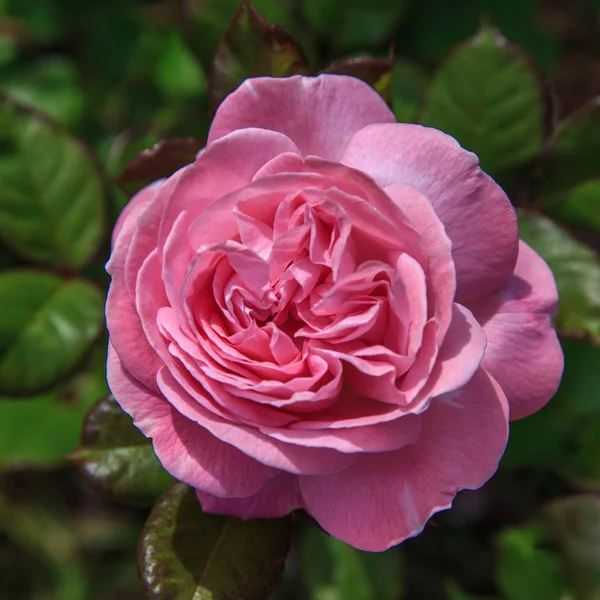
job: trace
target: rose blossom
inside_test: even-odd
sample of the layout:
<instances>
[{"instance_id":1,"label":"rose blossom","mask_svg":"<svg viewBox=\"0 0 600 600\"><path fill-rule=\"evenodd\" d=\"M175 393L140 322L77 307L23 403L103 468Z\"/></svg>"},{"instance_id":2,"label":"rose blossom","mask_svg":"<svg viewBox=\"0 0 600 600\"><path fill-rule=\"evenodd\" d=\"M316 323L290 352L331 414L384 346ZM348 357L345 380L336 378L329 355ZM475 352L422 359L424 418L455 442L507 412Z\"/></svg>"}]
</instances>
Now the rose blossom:
<instances>
[{"instance_id":1,"label":"rose blossom","mask_svg":"<svg viewBox=\"0 0 600 600\"><path fill-rule=\"evenodd\" d=\"M303 507L327 532L360 549L380 551L420 532L432 513L449 507L458 490L479 488L496 470L507 441L509 417L516 420L538 410L556 392L564 360L550 321L558 303L553 275L540 257L518 238L516 215L503 190L479 168L477 157L440 130L398 123L382 99L364 83L351 77L324 75L316 78L249 79L222 103L212 124L207 145L192 164L142 190L128 204L115 227L112 255L107 267L112 279L106 310L110 338L108 376L112 393L140 430L153 440L155 452L168 472L196 489L204 511L251 518L280 516Z\"/></svg>"}]
</instances>

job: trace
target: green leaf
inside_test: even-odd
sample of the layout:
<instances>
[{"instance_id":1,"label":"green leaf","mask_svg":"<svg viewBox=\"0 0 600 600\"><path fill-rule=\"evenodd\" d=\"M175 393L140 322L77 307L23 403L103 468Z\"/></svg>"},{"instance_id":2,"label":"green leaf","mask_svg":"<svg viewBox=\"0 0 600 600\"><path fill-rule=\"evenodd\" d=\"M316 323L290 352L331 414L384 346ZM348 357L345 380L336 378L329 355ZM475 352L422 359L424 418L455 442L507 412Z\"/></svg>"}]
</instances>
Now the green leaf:
<instances>
[{"instance_id":1,"label":"green leaf","mask_svg":"<svg viewBox=\"0 0 600 600\"><path fill-rule=\"evenodd\" d=\"M198 152L204 145L203 141L193 138L171 138L160 141L150 148L141 152L127 167L123 173L118 177L118 184L125 193L132 195L144 187L159 179L168 177L180 168L193 162Z\"/></svg>"},{"instance_id":2,"label":"green leaf","mask_svg":"<svg viewBox=\"0 0 600 600\"><path fill-rule=\"evenodd\" d=\"M544 212L556 219L570 226L588 229L600 233L600 178L582 183L567 192L554 195L544 201L542 205Z\"/></svg>"},{"instance_id":3,"label":"green leaf","mask_svg":"<svg viewBox=\"0 0 600 600\"><path fill-rule=\"evenodd\" d=\"M597 367L600 362L600 348L579 342L563 340L562 345L565 358L565 369L559 389L549 405L534 415L511 424L510 440L502 462L503 468L529 468L541 472L546 469L551 469L563 479L588 489L600 489L600 408L596 392L600 387L600 371Z\"/></svg>"},{"instance_id":4,"label":"green leaf","mask_svg":"<svg viewBox=\"0 0 600 600\"><path fill-rule=\"evenodd\" d=\"M106 349L102 347L92 353L86 369L70 381L45 394L27 398L14 399L0 398L0 466L21 468L26 467L49 467L62 463L66 454L74 448L78 441L84 416L94 402L108 393L106 381Z\"/></svg>"},{"instance_id":5,"label":"green leaf","mask_svg":"<svg viewBox=\"0 0 600 600\"><path fill-rule=\"evenodd\" d=\"M589 339L596 343L600 343L600 264L594 252L546 217L530 211L519 211L519 227L521 238L533 247L546 261L554 273L559 293L559 313L555 320L558 330L565 335Z\"/></svg>"},{"instance_id":6,"label":"green leaf","mask_svg":"<svg viewBox=\"0 0 600 600\"><path fill-rule=\"evenodd\" d=\"M347 49L362 49L389 43L391 34L405 12L407 3L402 0L349 0L304 0L303 5L305 18L312 27L319 33L321 37L336 48Z\"/></svg>"},{"instance_id":7,"label":"green leaf","mask_svg":"<svg viewBox=\"0 0 600 600\"><path fill-rule=\"evenodd\" d=\"M585 107L557 126L551 150L539 173L534 188L534 196L536 205L553 217L571 226L580 227L600 232L600 165L597 158L600 154L600 96Z\"/></svg>"},{"instance_id":8,"label":"green leaf","mask_svg":"<svg viewBox=\"0 0 600 600\"><path fill-rule=\"evenodd\" d=\"M57 276L28 270L13 270L0 275L0 393L12 395L27 395L45 389L67 374L81 361L91 344L99 335L103 327L104 295L88 282L77 280L65 280Z\"/></svg>"},{"instance_id":9,"label":"green leaf","mask_svg":"<svg viewBox=\"0 0 600 600\"><path fill-rule=\"evenodd\" d=\"M452 48L473 34L484 20L495 25L510 39L525 48L547 72L551 72L559 52L559 41L555 33L540 27L539 13L540 9L539 0L480 0L469 2L450 3L446 0L429 0L425 2L416 2L412 4L410 18L397 37L398 48L400 53L406 48L410 49L411 55L420 57L429 63L436 63L442 60Z\"/></svg>"},{"instance_id":10,"label":"green leaf","mask_svg":"<svg viewBox=\"0 0 600 600\"><path fill-rule=\"evenodd\" d=\"M583 183L600 177L600 166L597 159L600 154L600 96L582 109L558 125L554 137L550 155L540 174L536 195L541 203L552 196L567 196L576 188Z\"/></svg>"},{"instance_id":11,"label":"green leaf","mask_svg":"<svg viewBox=\"0 0 600 600\"><path fill-rule=\"evenodd\" d=\"M444 586L447 596L448 600L494 600L480 596L476 596L466 592L455 582L451 581Z\"/></svg>"},{"instance_id":12,"label":"green leaf","mask_svg":"<svg viewBox=\"0 0 600 600\"><path fill-rule=\"evenodd\" d=\"M564 596L566 586L560 558L553 553L540 547L540 534L536 529L523 527L505 530L498 538L499 556L496 574L499 586L506 600L561 600Z\"/></svg>"},{"instance_id":13,"label":"green leaf","mask_svg":"<svg viewBox=\"0 0 600 600\"><path fill-rule=\"evenodd\" d=\"M305 578L310 591L310 600L395 600L400 596L401 586L401 565L399 552L396 547L382 553L372 553L360 551L315 528L311 527L306 533L302 546L302 565Z\"/></svg>"},{"instance_id":14,"label":"green leaf","mask_svg":"<svg viewBox=\"0 0 600 600\"><path fill-rule=\"evenodd\" d=\"M82 267L94 256L103 238L104 226L104 194L102 178L94 161L80 143L41 116L18 105L0 94L0 235L8 245L25 258L51 264L57 267L70 270Z\"/></svg>"},{"instance_id":15,"label":"green leaf","mask_svg":"<svg viewBox=\"0 0 600 600\"><path fill-rule=\"evenodd\" d=\"M552 414L556 423L560 424L562 431L561 437L567 440L554 462L555 470L563 477L584 487L600 489L600 437L597 433L600 429L600 407L597 396L597 391L600 387L600 372L597 367L600 362L600 348L576 342L563 342L563 349L565 356L565 372L558 392L548 408L544 411Z\"/></svg>"},{"instance_id":16,"label":"green leaf","mask_svg":"<svg viewBox=\"0 0 600 600\"><path fill-rule=\"evenodd\" d=\"M405 60L396 60L393 75L393 101L392 106L396 117L399 122L416 122L419 108L428 77L424 70L418 64Z\"/></svg>"},{"instance_id":17,"label":"green leaf","mask_svg":"<svg viewBox=\"0 0 600 600\"><path fill-rule=\"evenodd\" d=\"M19 64L3 78L2 89L17 101L27 105L48 115L64 126L71 127L78 123L82 116L85 102L85 97L78 84L78 75L73 61L57 57L47 57L25 67Z\"/></svg>"},{"instance_id":18,"label":"green leaf","mask_svg":"<svg viewBox=\"0 0 600 600\"><path fill-rule=\"evenodd\" d=\"M436 74L426 95L421 122L426 125L435 127L453 136L467 149L477 154L485 171L495 176L501 175L528 162L539 154L544 136L544 112L543 93L537 80L537 76L525 58L498 33L492 29L484 28L471 40L457 49Z\"/></svg>"},{"instance_id":19,"label":"green leaf","mask_svg":"<svg viewBox=\"0 0 600 600\"><path fill-rule=\"evenodd\" d=\"M551 536L558 545L565 562L567 578L573 593L574 600L594 600L600 597L600 498L592 496L576 496L556 501L546 508L546 523Z\"/></svg>"},{"instance_id":20,"label":"green leaf","mask_svg":"<svg viewBox=\"0 0 600 600\"><path fill-rule=\"evenodd\" d=\"M117 500L131 505L150 506L165 490L173 480L165 471L154 453L150 439L146 438L133 424L131 419L122 409L111 395L99 400L86 416L83 427L81 444L68 458L73 460L93 487Z\"/></svg>"},{"instance_id":21,"label":"green leaf","mask_svg":"<svg viewBox=\"0 0 600 600\"><path fill-rule=\"evenodd\" d=\"M156 65L155 79L158 85L165 95L176 98L194 97L202 94L206 86L206 77L204 71L184 43L179 33L174 31L170 33L166 40L164 49Z\"/></svg>"},{"instance_id":22,"label":"green leaf","mask_svg":"<svg viewBox=\"0 0 600 600\"><path fill-rule=\"evenodd\" d=\"M328 66L323 72L328 73L353 76L366 82L378 92L389 105L392 101L393 67L394 69L393 59L385 60L362 57L337 61Z\"/></svg>"},{"instance_id":23,"label":"green leaf","mask_svg":"<svg viewBox=\"0 0 600 600\"><path fill-rule=\"evenodd\" d=\"M138 569L145 599L157 600L266 600L281 578L290 542L291 524L290 518L242 521L236 518L203 514L193 489L176 482L156 503L141 535L139 547Z\"/></svg>"},{"instance_id":24,"label":"green leaf","mask_svg":"<svg viewBox=\"0 0 600 600\"><path fill-rule=\"evenodd\" d=\"M214 56L208 92L212 105L215 109L226 96L233 91L247 78L259 76L283 77L295 74L309 74L309 69L307 60L301 47L289 33L276 26L270 26L251 5L248 0L244 0L232 20L228 30L218 46Z\"/></svg>"}]
</instances>

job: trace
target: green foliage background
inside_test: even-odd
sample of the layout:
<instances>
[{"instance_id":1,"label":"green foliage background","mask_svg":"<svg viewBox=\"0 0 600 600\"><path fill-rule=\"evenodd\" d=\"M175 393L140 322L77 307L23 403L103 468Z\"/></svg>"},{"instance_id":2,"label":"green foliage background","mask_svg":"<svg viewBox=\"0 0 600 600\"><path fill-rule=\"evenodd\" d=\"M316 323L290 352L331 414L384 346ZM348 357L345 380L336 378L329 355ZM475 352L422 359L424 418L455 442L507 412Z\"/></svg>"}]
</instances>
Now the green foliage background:
<instances>
[{"instance_id":1,"label":"green foliage background","mask_svg":"<svg viewBox=\"0 0 600 600\"><path fill-rule=\"evenodd\" d=\"M148 569L168 567L172 580L167 593L154 580L136 583L136 543L153 502L170 482L148 445L109 397L105 379L106 340L102 307L109 279L104 271L112 225L132 191L188 162L202 145L215 107L245 76L344 71L364 78L389 101L399 121L425 123L454 135L505 188L518 209L521 235L549 261L562 296L557 323L566 357L565 377L556 398L540 413L512 425L509 445L497 476L480 491L460 493L452 510L437 516L419 537L380 555L361 553L316 530L305 516L295 516L292 548L276 600L598 600L600 596L600 131L600 4L593 0L255 0L253 5L266 21L246 11L231 25L239 0L0 0L0 598L14 600L130 600L143 598L192 600L198 581L189 563L206 561L205 548L180 546L178 518L209 539L225 527L223 520L204 520L181 487L171 487L152 513L140 545L140 564ZM266 537L269 526L256 522L251 530L234 525L227 544L254 553L248 569L273 577L267 561L289 543L289 522ZM206 565L216 587L235 584L235 574ZM185 138L163 144L133 161L139 153L165 138ZM224 588L205 598L239 598ZM268 28L275 23L297 40Z\"/></svg>"}]
</instances>

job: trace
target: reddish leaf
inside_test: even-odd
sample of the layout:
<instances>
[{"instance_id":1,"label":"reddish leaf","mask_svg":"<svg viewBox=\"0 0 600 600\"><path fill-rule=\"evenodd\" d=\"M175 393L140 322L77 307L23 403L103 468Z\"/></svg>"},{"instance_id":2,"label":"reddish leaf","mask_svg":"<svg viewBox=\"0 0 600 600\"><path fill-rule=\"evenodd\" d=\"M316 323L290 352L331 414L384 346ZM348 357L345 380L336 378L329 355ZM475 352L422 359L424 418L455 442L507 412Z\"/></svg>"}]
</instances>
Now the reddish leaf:
<instances>
[{"instance_id":1,"label":"reddish leaf","mask_svg":"<svg viewBox=\"0 0 600 600\"><path fill-rule=\"evenodd\" d=\"M132 195L147 185L158 179L166 178L182 167L193 162L198 151L205 145L203 141L193 138L169 138L160 142L148 149L143 151L131 162L117 179L117 183L127 194Z\"/></svg>"},{"instance_id":2,"label":"reddish leaf","mask_svg":"<svg viewBox=\"0 0 600 600\"><path fill-rule=\"evenodd\" d=\"M390 105L392 98L392 89L394 62L393 53L390 51L390 58L387 60L364 57L355 58L337 61L328 66L323 72L328 73L353 76L364 81L373 87L384 99Z\"/></svg>"},{"instance_id":3,"label":"reddish leaf","mask_svg":"<svg viewBox=\"0 0 600 600\"><path fill-rule=\"evenodd\" d=\"M276 26L271 26L261 17L248 0L243 0L232 20L227 31L218 46L213 60L211 76L208 87L208 93L212 106L215 110L224 98L233 91L247 78L259 76L286 77L295 74L309 74L309 67L306 57L300 45L288 32Z\"/></svg>"}]
</instances>

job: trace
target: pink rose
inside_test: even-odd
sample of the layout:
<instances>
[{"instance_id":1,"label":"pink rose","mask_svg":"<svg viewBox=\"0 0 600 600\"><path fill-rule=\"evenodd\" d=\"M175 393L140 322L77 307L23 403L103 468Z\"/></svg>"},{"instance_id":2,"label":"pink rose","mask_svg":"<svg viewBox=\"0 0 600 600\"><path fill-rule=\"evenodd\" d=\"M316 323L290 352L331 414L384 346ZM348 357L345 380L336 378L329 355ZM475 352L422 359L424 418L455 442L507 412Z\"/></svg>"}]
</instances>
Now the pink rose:
<instances>
[{"instance_id":1,"label":"pink rose","mask_svg":"<svg viewBox=\"0 0 600 600\"><path fill-rule=\"evenodd\" d=\"M113 253L107 267L112 277L106 310L110 337L108 376L114 396L144 434L153 439L155 452L169 473L195 488L204 511L250 517L277 517L302 507L329 533L359 549L380 551L420 532L431 515L450 506L457 490L479 488L496 470L507 441L508 421L536 412L556 392L564 360L550 321L558 302L553 275L540 257L518 238L516 214L502 189L479 168L478 158L441 131L397 122L383 100L362 81L345 76L323 75L317 78L249 79L224 101L215 117L206 146L191 165L137 193L123 212L115 228Z\"/></svg>"}]
</instances>

